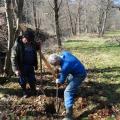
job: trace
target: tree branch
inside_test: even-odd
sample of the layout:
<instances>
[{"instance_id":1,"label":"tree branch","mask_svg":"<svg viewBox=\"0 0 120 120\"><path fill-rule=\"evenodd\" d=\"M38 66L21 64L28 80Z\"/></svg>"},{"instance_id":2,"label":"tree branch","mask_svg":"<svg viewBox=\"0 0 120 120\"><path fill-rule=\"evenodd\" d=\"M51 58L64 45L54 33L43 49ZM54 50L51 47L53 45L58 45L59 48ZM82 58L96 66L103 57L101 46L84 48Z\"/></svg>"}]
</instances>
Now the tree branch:
<instances>
[{"instance_id":1,"label":"tree branch","mask_svg":"<svg viewBox=\"0 0 120 120\"><path fill-rule=\"evenodd\" d=\"M63 1L64 0L61 0L60 5L59 3L58 10L59 10L61 5Z\"/></svg>"},{"instance_id":2,"label":"tree branch","mask_svg":"<svg viewBox=\"0 0 120 120\"><path fill-rule=\"evenodd\" d=\"M120 6L114 5L112 5L112 8L118 8L120 11Z\"/></svg>"},{"instance_id":3,"label":"tree branch","mask_svg":"<svg viewBox=\"0 0 120 120\"><path fill-rule=\"evenodd\" d=\"M53 7L49 0L48 1L49 4L54 11L55 7Z\"/></svg>"}]
</instances>

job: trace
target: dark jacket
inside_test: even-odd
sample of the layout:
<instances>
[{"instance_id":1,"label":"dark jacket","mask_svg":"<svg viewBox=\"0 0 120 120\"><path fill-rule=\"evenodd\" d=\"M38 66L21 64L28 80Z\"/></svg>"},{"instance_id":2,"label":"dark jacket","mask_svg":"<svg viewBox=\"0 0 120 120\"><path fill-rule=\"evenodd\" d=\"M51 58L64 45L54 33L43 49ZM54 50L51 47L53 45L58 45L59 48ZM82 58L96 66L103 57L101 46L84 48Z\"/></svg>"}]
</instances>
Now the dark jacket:
<instances>
[{"instance_id":1,"label":"dark jacket","mask_svg":"<svg viewBox=\"0 0 120 120\"><path fill-rule=\"evenodd\" d=\"M23 68L24 63L23 65L24 62L24 44L23 44L21 39L23 38L20 36L16 39L16 40L12 48L11 55L11 60L13 72L17 71L15 70L20 70L20 72ZM37 67L38 62L37 59L37 45L35 41L32 41L31 44L35 50L35 57L33 66L36 67Z\"/></svg>"}]
</instances>

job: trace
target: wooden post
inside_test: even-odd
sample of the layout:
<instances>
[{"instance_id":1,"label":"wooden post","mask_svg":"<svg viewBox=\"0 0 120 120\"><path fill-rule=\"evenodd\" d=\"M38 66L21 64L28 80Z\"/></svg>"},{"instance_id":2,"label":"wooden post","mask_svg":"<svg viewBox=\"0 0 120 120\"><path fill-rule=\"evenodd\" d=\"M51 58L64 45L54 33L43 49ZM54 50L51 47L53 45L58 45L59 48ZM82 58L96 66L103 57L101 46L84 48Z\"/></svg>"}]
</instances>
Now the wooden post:
<instances>
[{"instance_id":1,"label":"wooden post","mask_svg":"<svg viewBox=\"0 0 120 120\"><path fill-rule=\"evenodd\" d=\"M42 81L42 61L41 48L41 42L39 45L39 49L40 61L40 69L41 79Z\"/></svg>"},{"instance_id":2,"label":"wooden post","mask_svg":"<svg viewBox=\"0 0 120 120\"><path fill-rule=\"evenodd\" d=\"M56 75L56 74L52 67L51 66L42 53L41 51L41 57L45 64L48 68L52 74L55 80L57 78Z\"/></svg>"}]
</instances>

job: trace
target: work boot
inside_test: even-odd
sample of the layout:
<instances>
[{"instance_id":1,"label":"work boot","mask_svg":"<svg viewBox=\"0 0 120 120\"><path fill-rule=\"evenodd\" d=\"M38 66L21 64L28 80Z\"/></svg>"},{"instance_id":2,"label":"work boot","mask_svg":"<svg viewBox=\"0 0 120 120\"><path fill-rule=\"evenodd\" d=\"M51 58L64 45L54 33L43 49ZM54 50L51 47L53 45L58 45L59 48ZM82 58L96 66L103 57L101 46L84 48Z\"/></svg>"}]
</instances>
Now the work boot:
<instances>
[{"instance_id":1,"label":"work boot","mask_svg":"<svg viewBox=\"0 0 120 120\"><path fill-rule=\"evenodd\" d=\"M21 85L21 86L23 93L23 98L25 98L29 97L29 96L26 89L26 84L25 84Z\"/></svg>"},{"instance_id":2,"label":"work boot","mask_svg":"<svg viewBox=\"0 0 120 120\"><path fill-rule=\"evenodd\" d=\"M36 96L37 94L37 92L35 83L29 83L31 91L31 95Z\"/></svg>"},{"instance_id":3,"label":"work boot","mask_svg":"<svg viewBox=\"0 0 120 120\"><path fill-rule=\"evenodd\" d=\"M23 97L21 98L28 98L29 96L27 92L23 91Z\"/></svg>"},{"instance_id":4,"label":"work boot","mask_svg":"<svg viewBox=\"0 0 120 120\"><path fill-rule=\"evenodd\" d=\"M66 110L66 115L64 119L62 120L73 120L72 113L73 115L73 109L71 108L67 109Z\"/></svg>"}]
</instances>

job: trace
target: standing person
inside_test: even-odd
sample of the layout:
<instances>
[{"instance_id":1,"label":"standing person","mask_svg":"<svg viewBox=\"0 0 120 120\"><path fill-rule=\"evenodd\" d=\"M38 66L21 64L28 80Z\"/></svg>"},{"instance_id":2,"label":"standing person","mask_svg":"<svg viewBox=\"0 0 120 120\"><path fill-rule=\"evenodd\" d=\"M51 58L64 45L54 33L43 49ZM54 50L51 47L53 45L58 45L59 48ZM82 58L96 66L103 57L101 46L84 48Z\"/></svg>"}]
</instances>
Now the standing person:
<instances>
[{"instance_id":1,"label":"standing person","mask_svg":"<svg viewBox=\"0 0 120 120\"><path fill-rule=\"evenodd\" d=\"M31 91L31 93L34 95L36 95L36 82L34 69L35 71L38 68L37 63L38 65L37 58L37 46L34 40L34 35L32 31L27 31L23 33L23 35L18 37L14 44L12 48L11 57L12 68L14 73L19 77L19 83L23 91L23 97L28 97L28 92L26 88L26 85L28 81Z\"/></svg>"},{"instance_id":2,"label":"standing person","mask_svg":"<svg viewBox=\"0 0 120 120\"><path fill-rule=\"evenodd\" d=\"M73 120L72 113L73 115L73 110L74 98L77 93L77 91L81 83L85 80L86 76L86 72L85 68L81 62L73 55L69 52L68 51L64 51L60 54L62 55L51 54L48 59L49 63L54 66L60 66L61 68L58 78L57 80L56 78L56 84L58 84L59 85L64 83L66 79L69 75L71 76L73 76L69 79L68 84L64 92L64 103L66 110L66 117L62 120Z\"/></svg>"}]
</instances>

